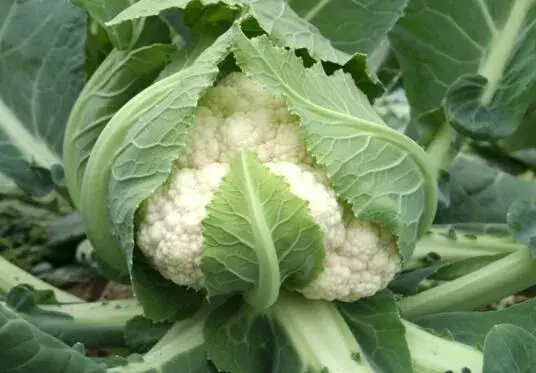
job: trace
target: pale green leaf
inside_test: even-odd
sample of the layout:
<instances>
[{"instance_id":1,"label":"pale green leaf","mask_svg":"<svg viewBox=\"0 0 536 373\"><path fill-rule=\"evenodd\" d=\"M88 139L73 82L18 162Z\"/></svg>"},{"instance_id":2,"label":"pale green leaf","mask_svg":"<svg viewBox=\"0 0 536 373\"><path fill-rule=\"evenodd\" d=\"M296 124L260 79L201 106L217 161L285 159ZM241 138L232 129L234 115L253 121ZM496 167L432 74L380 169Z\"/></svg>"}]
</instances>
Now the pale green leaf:
<instances>
[{"instance_id":1,"label":"pale green leaf","mask_svg":"<svg viewBox=\"0 0 536 373\"><path fill-rule=\"evenodd\" d=\"M94 144L104 127L115 113L129 100L143 89L153 82L159 71L164 66L171 48L165 45L153 45L130 51L121 51L114 49L96 70L84 87L71 112L65 133L66 140L64 144L65 164L65 173L70 196L75 205L79 205L81 185L87 162Z\"/></svg>"},{"instance_id":2,"label":"pale green leaf","mask_svg":"<svg viewBox=\"0 0 536 373\"><path fill-rule=\"evenodd\" d=\"M289 185L280 177L269 172L254 153L244 151L239 153L230 164L230 169L207 209L207 217L203 220L204 252L200 266L205 278L204 286L208 289L209 296L229 294L235 292L245 293L246 300L257 308L266 308L276 301L282 283L290 287L303 287L321 273L324 256L323 234L321 229L308 212L308 204L291 193Z\"/></svg>"},{"instance_id":3,"label":"pale green leaf","mask_svg":"<svg viewBox=\"0 0 536 373\"><path fill-rule=\"evenodd\" d=\"M193 125L195 110L199 99L203 92L212 85L218 74L218 64L229 54L231 32L227 32L201 54L192 65L148 87L132 99L117 112L102 132L95 144L87 165L82 187L83 200L80 207L90 240L98 255L111 266L122 269L128 266L131 271L133 289L145 309L150 308L152 319L162 320L174 316L177 306L171 300L176 299L181 291L179 287L161 284L154 286L156 273L149 275L146 269L136 273L133 259L135 246L134 235L134 218L139 205L157 189L168 178L173 162L178 159L184 149L188 129Z\"/></svg>"},{"instance_id":4,"label":"pale green leaf","mask_svg":"<svg viewBox=\"0 0 536 373\"><path fill-rule=\"evenodd\" d=\"M0 2L0 88L0 170L10 177L24 189L39 194L47 193L52 181L48 171L51 167L62 163L63 132L70 110L84 83L84 47L86 35L86 18L83 12L72 5L61 0L52 0L47 2L9 0Z\"/></svg>"},{"instance_id":5,"label":"pale green leaf","mask_svg":"<svg viewBox=\"0 0 536 373\"><path fill-rule=\"evenodd\" d=\"M108 26L112 26L124 22L146 17L154 16L165 10L174 8L185 9L193 0L141 0L121 12L114 18L107 23ZM200 0L201 5L208 5L220 3L231 6L240 6L250 1L238 0Z\"/></svg>"},{"instance_id":6,"label":"pale green leaf","mask_svg":"<svg viewBox=\"0 0 536 373\"><path fill-rule=\"evenodd\" d=\"M391 34L392 45L398 56L403 73L404 84L415 114L419 115L444 106L447 117L458 131L478 139L492 139L506 136L515 131L536 95L536 49L533 44L536 39L536 0L474 0L450 2L423 0L411 0L403 18L399 22Z\"/></svg>"},{"instance_id":7,"label":"pale green leaf","mask_svg":"<svg viewBox=\"0 0 536 373\"><path fill-rule=\"evenodd\" d=\"M434 215L436 203L436 172L429 167L423 150L409 138L385 125L370 105L364 94L358 90L350 76L340 71L327 77L319 63L307 70L291 51L276 47L264 36L250 40L237 30L233 49L238 64L245 73L262 84L274 95L285 97L290 107L301 119L301 127L305 135L309 150L319 163L326 166L333 186L339 196L351 203L355 216L383 225L397 236L399 247L405 258L410 257L417 239L429 228Z\"/></svg>"}]
</instances>

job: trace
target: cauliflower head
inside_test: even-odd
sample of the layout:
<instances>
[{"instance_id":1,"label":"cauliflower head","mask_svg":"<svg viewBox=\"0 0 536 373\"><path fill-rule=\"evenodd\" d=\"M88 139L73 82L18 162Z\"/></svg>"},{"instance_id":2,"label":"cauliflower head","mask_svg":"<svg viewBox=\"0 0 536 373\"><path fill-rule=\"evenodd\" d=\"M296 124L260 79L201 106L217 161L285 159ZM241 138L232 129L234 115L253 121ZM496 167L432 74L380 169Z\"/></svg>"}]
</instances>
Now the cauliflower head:
<instances>
[{"instance_id":1,"label":"cauliflower head","mask_svg":"<svg viewBox=\"0 0 536 373\"><path fill-rule=\"evenodd\" d=\"M299 131L299 119L289 111L284 100L274 98L260 85L242 73L231 73L217 85L209 89L199 102L195 122L188 135L186 150L176 163L168 180L140 207L140 218L136 235L137 245L163 276L176 283L198 289L203 288L203 275L198 268L203 251L202 222L207 212L207 208L229 167L229 163L239 150L252 149L272 173L279 175L289 184L291 192L308 203L309 211L324 232L325 259L323 272L313 281L300 290L306 298L315 299L352 301L374 294L385 287L400 269L401 259L393 236L370 223L346 217L323 169L317 165L307 153L305 142Z\"/></svg>"}]
</instances>

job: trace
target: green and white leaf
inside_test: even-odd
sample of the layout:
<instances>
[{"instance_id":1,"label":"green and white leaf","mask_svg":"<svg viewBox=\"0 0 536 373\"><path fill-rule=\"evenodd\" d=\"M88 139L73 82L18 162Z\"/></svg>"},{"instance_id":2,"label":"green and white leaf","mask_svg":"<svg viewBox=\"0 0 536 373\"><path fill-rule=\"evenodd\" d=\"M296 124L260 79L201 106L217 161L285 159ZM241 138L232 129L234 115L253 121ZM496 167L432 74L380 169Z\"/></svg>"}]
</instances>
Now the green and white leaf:
<instances>
[{"instance_id":1,"label":"green and white leaf","mask_svg":"<svg viewBox=\"0 0 536 373\"><path fill-rule=\"evenodd\" d=\"M176 286L154 287L152 282L156 273L149 277L145 268L138 282L133 261L135 245L134 238L134 216L141 202L151 195L168 177L173 163L184 149L188 129L193 125L194 115L198 100L205 90L212 85L218 74L218 65L229 53L232 32L226 32L213 45L205 50L190 67L180 71L148 87L132 99L115 114L103 131L96 142L88 162L82 185L82 203L80 207L91 243L100 257L113 267L120 269L129 268L131 272L133 289L144 308L151 307L153 319L163 320L175 313L176 305L171 304L170 299L177 299L172 293L180 289Z\"/></svg>"},{"instance_id":2,"label":"green and white leaf","mask_svg":"<svg viewBox=\"0 0 536 373\"><path fill-rule=\"evenodd\" d=\"M71 199L76 206L80 205L80 200L81 185L88 160L93 147L104 127L116 112L134 96L154 81L157 75L166 62L171 48L169 46L156 44L129 51L112 50L91 77L84 87L71 112L65 133L66 140L64 144L66 182Z\"/></svg>"},{"instance_id":3,"label":"green and white leaf","mask_svg":"<svg viewBox=\"0 0 536 373\"><path fill-rule=\"evenodd\" d=\"M62 163L63 132L71 108L82 87L85 79L84 66L84 47L86 35L86 18L84 12L63 0L39 1L29 1L7 0L0 3L0 43L2 47L0 51L0 172L4 172L26 191L41 195L48 193L53 186L49 170L53 167Z\"/></svg>"},{"instance_id":4,"label":"green and white leaf","mask_svg":"<svg viewBox=\"0 0 536 373\"><path fill-rule=\"evenodd\" d=\"M416 240L430 227L436 208L436 171L429 167L424 151L408 137L388 127L371 107L365 95L357 89L354 82L349 75L339 71L328 77L318 63L307 69L291 51L276 47L264 36L249 40L239 30L235 30L233 49L237 64L247 75L263 84L273 95L285 97L292 111L300 116L302 129L310 152L320 164L326 166L330 180L339 197L349 202L356 217L375 222L387 228L397 236L399 248L406 259L411 257Z\"/></svg>"},{"instance_id":5,"label":"green and white leaf","mask_svg":"<svg viewBox=\"0 0 536 373\"><path fill-rule=\"evenodd\" d=\"M536 1L532 0L474 0L450 2L423 0L410 0L404 16L398 23L391 34L392 45L399 59L403 74L404 85L416 116L444 107L447 118L456 129L465 135L484 140L504 137L512 133L520 124L527 110L536 97L536 50L533 42L536 38Z\"/></svg>"},{"instance_id":6,"label":"green and white leaf","mask_svg":"<svg viewBox=\"0 0 536 373\"><path fill-rule=\"evenodd\" d=\"M512 237L526 245L529 249L534 257L536 258L536 199L524 199L520 198L511 205L507 215L508 226Z\"/></svg>"},{"instance_id":7,"label":"green and white leaf","mask_svg":"<svg viewBox=\"0 0 536 373\"><path fill-rule=\"evenodd\" d=\"M256 154L248 151L241 151L231 162L228 172L207 208L207 215L203 222L204 249L200 267L204 275L204 286L208 291L209 296L243 293L246 301L256 308L261 309L271 306L276 300L282 285L291 288L301 288L318 276L322 270L324 257L323 233L320 227L309 214L308 203L292 194L289 186L282 177L274 175L261 163Z\"/></svg>"}]
</instances>

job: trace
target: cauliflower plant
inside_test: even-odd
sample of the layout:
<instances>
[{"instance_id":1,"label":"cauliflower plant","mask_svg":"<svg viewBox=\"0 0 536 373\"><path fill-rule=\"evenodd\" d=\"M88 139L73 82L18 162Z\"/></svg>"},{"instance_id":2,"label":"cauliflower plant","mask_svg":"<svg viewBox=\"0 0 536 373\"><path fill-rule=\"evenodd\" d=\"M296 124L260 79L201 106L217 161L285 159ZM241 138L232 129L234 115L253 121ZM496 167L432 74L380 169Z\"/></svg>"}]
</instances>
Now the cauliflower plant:
<instances>
[{"instance_id":1,"label":"cauliflower plant","mask_svg":"<svg viewBox=\"0 0 536 373\"><path fill-rule=\"evenodd\" d=\"M371 295L384 288L400 269L401 262L394 236L367 222L345 216L325 173L308 154L304 140L299 131L299 119L289 111L283 99L275 99L258 84L241 73L233 73L208 90L197 107L195 126L190 130L185 152L176 163L167 183L162 186L142 205L136 243L144 254L165 277L178 284L198 289L203 288L203 273L198 269L203 250L202 222L207 212L207 208L229 167L229 163L239 150L249 149L254 151L271 172L284 178L296 196L308 202L309 212L323 230L325 251L324 270L317 278L300 290L307 298L316 299L352 301Z\"/></svg>"}]
</instances>

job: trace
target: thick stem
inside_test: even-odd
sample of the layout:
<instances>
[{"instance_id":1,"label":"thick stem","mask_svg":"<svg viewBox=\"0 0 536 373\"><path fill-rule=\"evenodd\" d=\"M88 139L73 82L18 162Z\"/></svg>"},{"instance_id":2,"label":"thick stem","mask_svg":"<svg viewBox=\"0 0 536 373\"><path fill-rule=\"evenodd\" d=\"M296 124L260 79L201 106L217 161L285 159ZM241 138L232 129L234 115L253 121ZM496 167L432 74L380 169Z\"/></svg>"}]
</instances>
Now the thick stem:
<instances>
[{"instance_id":1,"label":"thick stem","mask_svg":"<svg viewBox=\"0 0 536 373\"><path fill-rule=\"evenodd\" d=\"M483 354L476 348L451 340L447 340L432 334L409 322L403 321L404 326L406 330L405 336L411 353L414 370L415 373L429 373L464 372L463 368L468 368L471 373L482 373L483 367Z\"/></svg>"},{"instance_id":2,"label":"thick stem","mask_svg":"<svg viewBox=\"0 0 536 373\"><path fill-rule=\"evenodd\" d=\"M37 290L52 290L54 293L59 303L80 303L85 301L71 294L61 290L43 281L18 267L4 258L0 256L0 294L4 294L14 287L21 284L26 284L31 286Z\"/></svg>"},{"instance_id":3,"label":"thick stem","mask_svg":"<svg viewBox=\"0 0 536 373\"><path fill-rule=\"evenodd\" d=\"M427 158L429 163L436 175L436 180L438 180L440 171L448 167L452 160L454 155L452 149L452 144L455 139L456 133L455 131L448 122L444 122L439 129L432 140L428 145L426 149Z\"/></svg>"},{"instance_id":4,"label":"thick stem","mask_svg":"<svg viewBox=\"0 0 536 373\"><path fill-rule=\"evenodd\" d=\"M517 250L506 256L476 271L452 281L401 300L399 306L403 316L409 319L415 318L426 314L449 311L471 310L494 302L502 298L526 289L536 284L536 261L527 248Z\"/></svg>"},{"instance_id":5,"label":"thick stem","mask_svg":"<svg viewBox=\"0 0 536 373\"><path fill-rule=\"evenodd\" d=\"M345 321L334 303L322 301L308 300L299 295L282 292L278 300L273 307L273 315L290 340L302 362L312 371L318 372L373 373L374 370L365 358L357 359L356 356L365 356Z\"/></svg>"},{"instance_id":6,"label":"thick stem","mask_svg":"<svg viewBox=\"0 0 536 373\"><path fill-rule=\"evenodd\" d=\"M446 235L440 230L432 230L430 233L422 237L417 244L412 257L406 268L408 269L422 267L424 259L428 257L433 253L438 255L437 262L445 263L478 257L505 254L505 255L517 250L524 249L525 246L510 239L488 235L469 236L461 235L457 235L456 238L451 238Z\"/></svg>"}]
</instances>

